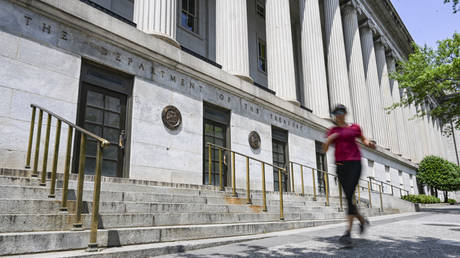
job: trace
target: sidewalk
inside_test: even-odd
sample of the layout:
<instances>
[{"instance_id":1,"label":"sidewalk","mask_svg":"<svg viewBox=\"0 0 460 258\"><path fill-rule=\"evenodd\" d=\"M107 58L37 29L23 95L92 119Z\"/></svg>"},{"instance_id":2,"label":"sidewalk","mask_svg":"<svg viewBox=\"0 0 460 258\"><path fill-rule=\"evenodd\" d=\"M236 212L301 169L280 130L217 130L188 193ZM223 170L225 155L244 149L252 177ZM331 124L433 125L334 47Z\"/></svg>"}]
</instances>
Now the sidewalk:
<instances>
[{"instance_id":1,"label":"sidewalk","mask_svg":"<svg viewBox=\"0 0 460 258\"><path fill-rule=\"evenodd\" d=\"M162 256L163 257L285 257L326 257L330 256L345 257L460 257L460 205L442 208L432 209L423 212L398 215L389 215L371 219L371 227L367 235L359 236L355 227L353 236L356 246L352 249L343 249L337 243L339 236L344 232L345 224L323 226L315 228L295 230L263 235L267 238L237 243L192 251L174 255Z\"/></svg>"}]
</instances>

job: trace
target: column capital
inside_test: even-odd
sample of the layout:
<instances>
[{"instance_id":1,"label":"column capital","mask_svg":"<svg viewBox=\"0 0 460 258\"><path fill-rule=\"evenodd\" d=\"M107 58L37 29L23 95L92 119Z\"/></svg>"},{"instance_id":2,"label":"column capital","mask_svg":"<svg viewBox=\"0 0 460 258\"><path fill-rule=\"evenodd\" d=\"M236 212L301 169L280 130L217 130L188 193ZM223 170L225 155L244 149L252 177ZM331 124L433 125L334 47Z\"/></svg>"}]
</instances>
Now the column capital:
<instances>
[{"instance_id":1,"label":"column capital","mask_svg":"<svg viewBox=\"0 0 460 258\"><path fill-rule=\"evenodd\" d=\"M347 12L353 11L357 13L358 15L362 15L363 13L362 7L360 5L356 0L350 0L341 5L341 9L342 9L344 13ZM344 15L343 13L342 15Z\"/></svg>"},{"instance_id":2,"label":"column capital","mask_svg":"<svg viewBox=\"0 0 460 258\"><path fill-rule=\"evenodd\" d=\"M359 26L360 30L362 28L367 28L371 30L374 34L377 34L375 23L372 20L368 19L364 20L366 21L361 22L361 24Z\"/></svg>"}]
</instances>

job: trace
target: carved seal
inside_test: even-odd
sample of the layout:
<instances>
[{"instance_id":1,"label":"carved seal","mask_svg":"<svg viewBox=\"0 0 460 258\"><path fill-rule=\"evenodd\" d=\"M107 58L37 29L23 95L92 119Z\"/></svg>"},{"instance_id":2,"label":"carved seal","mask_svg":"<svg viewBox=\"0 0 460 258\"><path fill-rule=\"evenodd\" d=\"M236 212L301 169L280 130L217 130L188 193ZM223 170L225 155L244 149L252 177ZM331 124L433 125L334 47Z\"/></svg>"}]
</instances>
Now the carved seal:
<instances>
[{"instance_id":1,"label":"carved seal","mask_svg":"<svg viewBox=\"0 0 460 258\"><path fill-rule=\"evenodd\" d=\"M253 149L259 149L261 144L261 140L259 134L255 131L251 131L248 138L249 144Z\"/></svg>"},{"instance_id":2,"label":"carved seal","mask_svg":"<svg viewBox=\"0 0 460 258\"><path fill-rule=\"evenodd\" d=\"M164 108L162 112L162 120L165 126L169 129L174 130L178 128L181 125L182 119L180 111L174 106L169 105Z\"/></svg>"}]
</instances>

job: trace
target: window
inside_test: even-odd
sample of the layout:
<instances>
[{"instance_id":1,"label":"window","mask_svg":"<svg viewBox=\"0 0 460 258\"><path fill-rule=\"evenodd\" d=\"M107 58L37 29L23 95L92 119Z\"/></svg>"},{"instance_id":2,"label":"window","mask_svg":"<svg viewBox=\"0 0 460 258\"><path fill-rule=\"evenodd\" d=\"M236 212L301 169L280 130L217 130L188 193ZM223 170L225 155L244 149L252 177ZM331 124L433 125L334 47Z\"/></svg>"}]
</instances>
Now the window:
<instances>
[{"instance_id":1,"label":"window","mask_svg":"<svg viewBox=\"0 0 460 258\"><path fill-rule=\"evenodd\" d=\"M196 0L182 0L181 13L181 26L190 31L198 34L198 1Z\"/></svg>"},{"instance_id":2,"label":"window","mask_svg":"<svg viewBox=\"0 0 460 258\"><path fill-rule=\"evenodd\" d=\"M374 165L374 161L370 160L368 160L368 167L369 171L368 172L368 176L373 177L375 177Z\"/></svg>"},{"instance_id":3,"label":"window","mask_svg":"<svg viewBox=\"0 0 460 258\"><path fill-rule=\"evenodd\" d=\"M267 61L266 44L264 40L258 39L258 67L259 71L266 73L267 73Z\"/></svg>"},{"instance_id":4,"label":"window","mask_svg":"<svg viewBox=\"0 0 460 258\"><path fill-rule=\"evenodd\" d=\"M414 184L413 175L409 175L410 181L410 190L411 194L415 194L414 189Z\"/></svg>"},{"instance_id":5,"label":"window","mask_svg":"<svg viewBox=\"0 0 460 258\"><path fill-rule=\"evenodd\" d=\"M136 26L133 22L134 4L134 0L79 0L86 3L110 15L131 25Z\"/></svg>"},{"instance_id":6,"label":"window","mask_svg":"<svg viewBox=\"0 0 460 258\"><path fill-rule=\"evenodd\" d=\"M272 127L272 148L273 164L279 167L283 168L287 168L288 162L287 148L288 146L288 132L284 130ZM279 179L279 172L277 168L273 168L274 191L279 191L280 184ZM288 174L283 173L281 177L282 183L282 187L283 191L287 191L288 187L289 179Z\"/></svg>"},{"instance_id":7,"label":"window","mask_svg":"<svg viewBox=\"0 0 460 258\"><path fill-rule=\"evenodd\" d=\"M391 183L391 179L390 168L389 166L385 166L386 181L389 183Z\"/></svg>"},{"instance_id":8,"label":"window","mask_svg":"<svg viewBox=\"0 0 460 258\"><path fill-rule=\"evenodd\" d=\"M402 171L398 171L399 179L400 183L400 187L402 187L403 189L404 183L403 185L403 180Z\"/></svg>"},{"instance_id":9,"label":"window","mask_svg":"<svg viewBox=\"0 0 460 258\"><path fill-rule=\"evenodd\" d=\"M264 0L256 0L256 12L260 17L265 18L265 5Z\"/></svg>"}]
</instances>

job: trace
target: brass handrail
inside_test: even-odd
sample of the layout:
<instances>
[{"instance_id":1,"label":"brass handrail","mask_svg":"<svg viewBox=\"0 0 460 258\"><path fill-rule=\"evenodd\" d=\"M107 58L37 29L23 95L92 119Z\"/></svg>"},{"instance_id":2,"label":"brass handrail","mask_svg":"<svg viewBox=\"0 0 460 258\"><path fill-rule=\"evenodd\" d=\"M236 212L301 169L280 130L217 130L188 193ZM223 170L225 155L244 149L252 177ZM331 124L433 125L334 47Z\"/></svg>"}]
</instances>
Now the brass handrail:
<instances>
[{"instance_id":1,"label":"brass handrail","mask_svg":"<svg viewBox=\"0 0 460 258\"><path fill-rule=\"evenodd\" d=\"M101 183L102 158L103 148L109 145L109 141L92 133L85 129L78 126L64 118L47 109L35 104L31 104L32 112L25 168L30 169L32 146L34 135L34 129L36 110L39 109L39 114L37 126L37 132L33 168L31 176L38 177L38 166L40 146L41 130L43 118L43 112L47 113L47 119L44 148L43 161L40 182L40 186L46 186L47 163L51 126L53 117L57 120L51 177L49 198L55 198L56 177L59 154L60 137L61 131L61 124L64 123L68 125L68 129L66 154L61 206L59 211L67 212L68 190L70 167L70 162L72 150L72 141L73 131L80 132L81 138L79 157L77 192L77 196L75 212L75 221L73 225L73 230L83 230L83 225L81 215L83 207L83 196L84 176L86 153L86 143L87 137L94 138L97 142L96 167L94 180L93 201L91 220L90 240L87 251L98 251L97 234L99 211L99 203Z\"/></svg>"},{"instance_id":2,"label":"brass handrail","mask_svg":"<svg viewBox=\"0 0 460 258\"><path fill-rule=\"evenodd\" d=\"M230 149L222 146L207 142L208 156L208 170L209 184L212 184L211 176L212 174L212 149L218 149L219 153L219 190L225 190L222 181L222 152L225 151L231 153L232 171L232 196L237 197L236 190L235 165L235 155L241 156L245 158L246 176L246 204L252 204L252 201L250 197L250 160L258 162L261 164L262 181L263 205L263 211L267 211L266 195L265 174L265 165L271 166L278 171L279 188L280 200L280 220L284 220L284 215L282 177L282 173L287 173L286 169L264 161Z\"/></svg>"},{"instance_id":3,"label":"brass handrail","mask_svg":"<svg viewBox=\"0 0 460 258\"><path fill-rule=\"evenodd\" d=\"M380 183L380 185L384 185L384 184L389 186L393 189L398 189L398 190L406 192L408 195L409 193L409 191L405 189L394 185L387 182L382 181L377 179L374 177L367 177L371 180L369 181L374 181Z\"/></svg>"}]
</instances>

